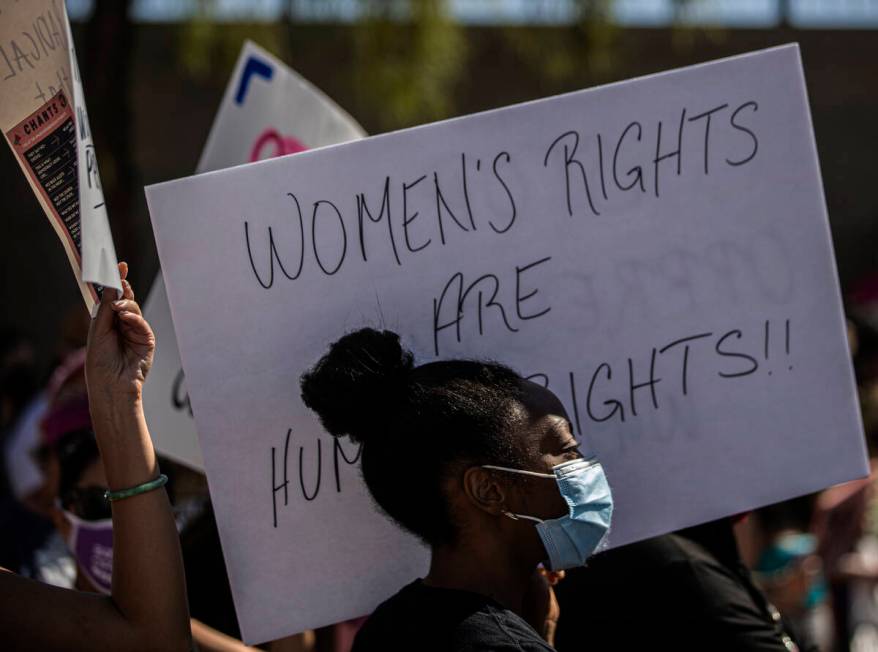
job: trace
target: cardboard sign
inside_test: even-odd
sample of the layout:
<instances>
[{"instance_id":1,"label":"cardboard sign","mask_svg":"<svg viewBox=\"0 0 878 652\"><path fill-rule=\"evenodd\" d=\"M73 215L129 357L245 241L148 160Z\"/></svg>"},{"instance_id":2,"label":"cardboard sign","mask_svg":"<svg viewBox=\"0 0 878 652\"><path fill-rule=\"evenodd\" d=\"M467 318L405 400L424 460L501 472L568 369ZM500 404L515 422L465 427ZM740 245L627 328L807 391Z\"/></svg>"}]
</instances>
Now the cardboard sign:
<instances>
[{"instance_id":1,"label":"cardboard sign","mask_svg":"<svg viewBox=\"0 0 878 652\"><path fill-rule=\"evenodd\" d=\"M121 289L115 251L110 230L72 37L64 3L60 0L30 0L26 2L0 1L0 96L0 127L32 189L64 248L89 311L94 307L101 285Z\"/></svg>"},{"instance_id":2,"label":"cardboard sign","mask_svg":"<svg viewBox=\"0 0 878 652\"><path fill-rule=\"evenodd\" d=\"M354 120L317 89L280 61L248 40L243 47L198 165L197 172L205 172L355 139L365 134ZM149 381L144 388L144 407L156 448L164 454L197 470L204 468L163 280L159 272L144 305L144 313L155 333L158 345Z\"/></svg>"},{"instance_id":3,"label":"cardboard sign","mask_svg":"<svg viewBox=\"0 0 878 652\"><path fill-rule=\"evenodd\" d=\"M290 157L151 186L147 194L244 639L255 642L366 613L425 569L426 552L375 511L355 470L356 450L329 437L299 398L299 378L340 334L368 323L400 332L421 363L440 358L476 357L501 360L553 390L562 399L586 451L599 455L617 501L610 544L619 545L757 507L865 475L868 471L818 165L798 47L787 46L380 136Z\"/></svg>"}]
</instances>

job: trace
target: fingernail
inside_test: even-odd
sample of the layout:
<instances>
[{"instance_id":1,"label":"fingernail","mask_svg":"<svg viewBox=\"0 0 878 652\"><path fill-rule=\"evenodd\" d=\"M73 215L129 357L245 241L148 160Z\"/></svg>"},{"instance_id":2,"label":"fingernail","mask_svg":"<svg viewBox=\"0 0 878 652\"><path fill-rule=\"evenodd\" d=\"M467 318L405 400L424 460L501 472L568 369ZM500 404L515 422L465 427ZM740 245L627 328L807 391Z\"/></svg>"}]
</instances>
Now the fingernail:
<instances>
[{"instance_id":1,"label":"fingernail","mask_svg":"<svg viewBox=\"0 0 878 652\"><path fill-rule=\"evenodd\" d=\"M121 308L125 305L123 300L117 300L112 302L113 307L116 308Z\"/></svg>"}]
</instances>

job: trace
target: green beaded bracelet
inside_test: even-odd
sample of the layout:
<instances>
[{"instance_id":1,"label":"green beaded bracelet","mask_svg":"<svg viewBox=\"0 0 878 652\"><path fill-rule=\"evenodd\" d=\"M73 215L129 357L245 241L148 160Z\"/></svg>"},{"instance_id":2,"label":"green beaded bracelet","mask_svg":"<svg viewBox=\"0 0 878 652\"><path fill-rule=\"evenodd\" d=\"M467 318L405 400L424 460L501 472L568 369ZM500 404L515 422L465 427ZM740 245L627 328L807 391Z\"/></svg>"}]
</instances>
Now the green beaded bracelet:
<instances>
[{"instance_id":1,"label":"green beaded bracelet","mask_svg":"<svg viewBox=\"0 0 878 652\"><path fill-rule=\"evenodd\" d=\"M165 474L161 474L155 479L130 488L113 491L107 490L104 495L105 499L109 501L115 501L131 497L157 489L162 487L168 482L168 478Z\"/></svg>"}]
</instances>

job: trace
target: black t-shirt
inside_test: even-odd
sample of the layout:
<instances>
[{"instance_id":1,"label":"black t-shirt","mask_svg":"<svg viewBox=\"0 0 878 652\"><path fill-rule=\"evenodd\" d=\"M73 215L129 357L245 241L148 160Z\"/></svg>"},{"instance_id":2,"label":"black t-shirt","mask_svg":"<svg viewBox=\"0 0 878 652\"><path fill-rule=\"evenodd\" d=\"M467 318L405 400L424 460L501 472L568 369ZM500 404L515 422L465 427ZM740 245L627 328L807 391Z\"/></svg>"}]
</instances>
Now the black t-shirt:
<instances>
[{"instance_id":1,"label":"black t-shirt","mask_svg":"<svg viewBox=\"0 0 878 652\"><path fill-rule=\"evenodd\" d=\"M553 652L553 650L526 621L490 598L467 591L430 587L417 580L380 605L368 619L356 636L352 652L391 652L395 651L452 652L510 651L521 652Z\"/></svg>"},{"instance_id":2,"label":"black t-shirt","mask_svg":"<svg viewBox=\"0 0 878 652\"><path fill-rule=\"evenodd\" d=\"M555 588L561 611L555 641L559 652L618 650L673 650L677 652L770 652L813 651L811 645L796 637L752 581L748 572L740 560L730 524L713 523L672 535L665 535L598 554L590 560L585 568L569 571L566 578Z\"/></svg>"}]
</instances>

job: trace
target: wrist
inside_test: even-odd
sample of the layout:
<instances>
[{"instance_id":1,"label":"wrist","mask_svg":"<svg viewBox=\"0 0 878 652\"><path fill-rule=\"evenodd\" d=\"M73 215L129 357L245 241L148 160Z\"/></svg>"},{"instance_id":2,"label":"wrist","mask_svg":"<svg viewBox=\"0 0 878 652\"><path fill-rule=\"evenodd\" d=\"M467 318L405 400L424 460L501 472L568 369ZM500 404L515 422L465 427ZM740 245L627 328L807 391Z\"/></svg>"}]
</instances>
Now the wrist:
<instances>
[{"instance_id":1,"label":"wrist","mask_svg":"<svg viewBox=\"0 0 878 652\"><path fill-rule=\"evenodd\" d=\"M102 393L98 396L90 396L90 411L94 428L97 434L99 428L111 428L116 430L123 429L141 418L143 413L142 395L140 391L134 392L114 392L110 391Z\"/></svg>"},{"instance_id":2,"label":"wrist","mask_svg":"<svg viewBox=\"0 0 878 652\"><path fill-rule=\"evenodd\" d=\"M544 625L542 635L543 633L543 638L549 645L554 647L555 643L555 635L557 626L557 622L553 620L547 620Z\"/></svg>"}]
</instances>

